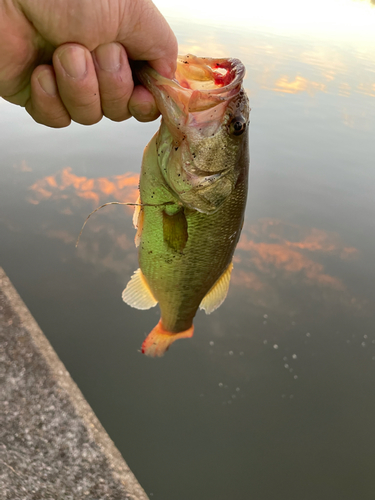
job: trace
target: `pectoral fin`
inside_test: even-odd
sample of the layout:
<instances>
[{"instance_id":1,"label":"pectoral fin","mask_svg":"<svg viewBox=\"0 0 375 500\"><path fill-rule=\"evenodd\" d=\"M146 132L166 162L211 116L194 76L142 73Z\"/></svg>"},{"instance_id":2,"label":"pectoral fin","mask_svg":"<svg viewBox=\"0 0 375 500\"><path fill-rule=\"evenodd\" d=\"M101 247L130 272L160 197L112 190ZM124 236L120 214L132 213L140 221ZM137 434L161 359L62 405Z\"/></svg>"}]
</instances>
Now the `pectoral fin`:
<instances>
[{"instance_id":1,"label":"pectoral fin","mask_svg":"<svg viewBox=\"0 0 375 500\"><path fill-rule=\"evenodd\" d=\"M136 247L138 247L140 243L143 226L144 214L144 212L141 205L141 199L139 195L138 197L133 216L133 224L137 231L135 238L135 243Z\"/></svg>"},{"instance_id":2,"label":"pectoral fin","mask_svg":"<svg viewBox=\"0 0 375 500\"><path fill-rule=\"evenodd\" d=\"M138 309L145 310L155 306L157 303L157 301L153 295L145 278L141 270L137 269L131 278L122 294L122 299L130 306Z\"/></svg>"},{"instance_id":3,"label":"pectoral fin","mask_svg":"<svg viewBox=\"0 0 375 500\"><path fill-rule=\"evenodd\" d=\"M134 208L133 218L132 221L135 228L138 228L138 223L139 215L141 211L141 200L140 195L139 195L136 202L136 206Z\"/></svg>"},{"instance_id":4,"label":"pectoral fin","mask_svg":"<svg viewBox=\"0 0 375 500\"><path fill-rule=\"evenodd\" d=\"M188 237L188 229L186 217L184 211L180 209L180 211L172 215L168 215L164 210L163 215L163 237L165 242L173 249L178 252L182 252L186 245Z\"/></svg>"},{"instance_id":5,"label":"pectoral fin","mask_svg":"<svg viewBox=\"0 0 375 500\"><path fill-rule=\"evenodd\" d=\"M228 292L231 274L233 267L233 263L231 262L224 272L212 287L203 299L199 307L201 309L205 310L205 314L210 314L220 306L224 301L226 297Z\"/></svg>"}]
</instances>

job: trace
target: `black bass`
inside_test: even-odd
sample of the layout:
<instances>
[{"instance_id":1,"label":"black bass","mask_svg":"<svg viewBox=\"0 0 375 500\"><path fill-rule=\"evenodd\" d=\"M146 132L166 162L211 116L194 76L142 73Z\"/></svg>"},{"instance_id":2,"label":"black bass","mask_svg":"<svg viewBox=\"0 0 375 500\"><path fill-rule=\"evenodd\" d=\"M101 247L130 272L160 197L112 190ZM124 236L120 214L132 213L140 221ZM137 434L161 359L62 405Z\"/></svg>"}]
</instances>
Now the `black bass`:
<instances>
[{"instance_id":1,"label":"black bass","mask_svg":"<svg viewBox=\"0 0 375 500\"><path fill-rule=\"evenodd\" d=\"M240 60L207 58L188 55L179 57L176 78L171 80L161 76L147 64L140 69L138 77L154 96L162 116L160 128L145 149L140 179L140 205L134 212L134 222L137 229L136 244L139 248L139 268L132 277L122 295L124 301L132 307L147 309L159 304L162 318L143 343L142 352L150 356L162 356L175 339L192 337L194 331L193 319L199 306L209 314L221 305L227 295L232 267L232 257L242 229L248 186L249 151L248 146L249 102L242 85L245 69Z\"/></svg>"}]
</instances>

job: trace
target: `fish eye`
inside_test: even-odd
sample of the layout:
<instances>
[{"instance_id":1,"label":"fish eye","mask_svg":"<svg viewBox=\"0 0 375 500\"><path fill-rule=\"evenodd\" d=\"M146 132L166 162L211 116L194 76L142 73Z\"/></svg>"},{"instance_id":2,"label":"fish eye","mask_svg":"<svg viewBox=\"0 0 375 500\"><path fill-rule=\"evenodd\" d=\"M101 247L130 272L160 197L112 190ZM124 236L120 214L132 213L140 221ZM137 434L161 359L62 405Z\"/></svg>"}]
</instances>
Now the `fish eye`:
<instances>
[{"instance_id":1,"label":"fish eye","mask_svg":"<svg viewBox=\"0 0 375 500\"><path fill-rule=\"evenodd\" d=\"M246 129L246 122L243 117L236 117L230 122L229 131L230 133L237 136L241 135Z\"/></svg>"}]
</instances>

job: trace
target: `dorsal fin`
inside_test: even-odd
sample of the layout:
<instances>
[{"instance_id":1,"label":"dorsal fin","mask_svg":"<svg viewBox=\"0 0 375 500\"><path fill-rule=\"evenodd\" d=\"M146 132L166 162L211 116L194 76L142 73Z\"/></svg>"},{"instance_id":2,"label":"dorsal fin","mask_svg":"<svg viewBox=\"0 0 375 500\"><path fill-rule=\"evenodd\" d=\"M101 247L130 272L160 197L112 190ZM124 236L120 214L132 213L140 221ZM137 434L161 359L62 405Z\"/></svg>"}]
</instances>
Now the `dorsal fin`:
<instances>
[{"instance_id":1,"label":"dorsal fin","mask_svg":"<svg viewBox=\"0 0 375 500\"><path fill-rule=\"evenodd\" d=\"M132 307L143 310L145 310L155 306L157 303L157 301L153 295L141 270L137 269L131 278L122 294L122 300Z\"/></svg>"},{"instance_id":2,"label":"dorsal fin","mask_svg":"<svg viewBox=\"0 0 375 500\"><path fill-rule=\"evenodd\" d=\"M226 297L228 292L231 274L233 267L233 263L231 262L223 273L209 291L203 299L199 307L201 309L205 310L205 314L210 314L220 306L224 301Z\"/></svg>"}]
</instances>

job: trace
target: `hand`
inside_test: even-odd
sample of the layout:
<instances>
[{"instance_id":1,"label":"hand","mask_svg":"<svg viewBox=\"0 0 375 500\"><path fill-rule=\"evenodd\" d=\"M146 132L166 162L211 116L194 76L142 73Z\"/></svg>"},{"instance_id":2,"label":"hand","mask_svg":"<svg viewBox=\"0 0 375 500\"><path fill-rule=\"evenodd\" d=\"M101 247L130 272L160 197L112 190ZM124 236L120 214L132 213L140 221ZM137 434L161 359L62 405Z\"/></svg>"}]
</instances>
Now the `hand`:
<instances>
[{"instance_id":1,"label":"hand","mask_svg":"<svg viewBox=\"0 0 375 500\"><path fill-rule=\"evenodd\" d=\"M133 116L141 121L151 121L159 115L154 99L143 86L135 86L128 58L135 60L147 60L153 68L166 77L172 78L176 68L177 50L177 41L167 22L150 0L0 0L0 96L13 103L23 106L37 122L53 127L66 127L71 120L87 125L96 123L104 116L116 121L121 121Z\"/></svg>"}]
</instances>

